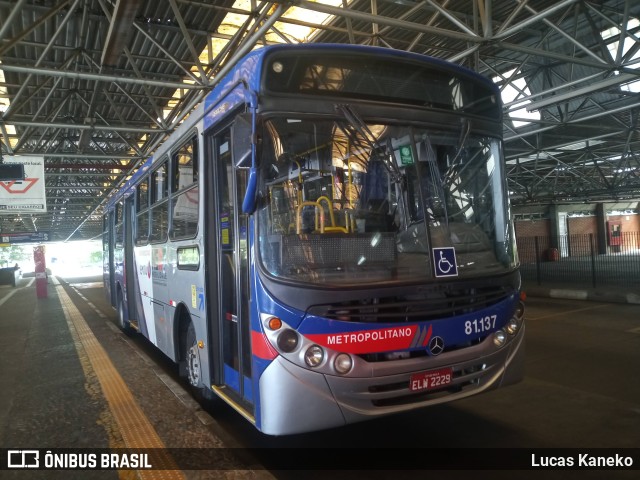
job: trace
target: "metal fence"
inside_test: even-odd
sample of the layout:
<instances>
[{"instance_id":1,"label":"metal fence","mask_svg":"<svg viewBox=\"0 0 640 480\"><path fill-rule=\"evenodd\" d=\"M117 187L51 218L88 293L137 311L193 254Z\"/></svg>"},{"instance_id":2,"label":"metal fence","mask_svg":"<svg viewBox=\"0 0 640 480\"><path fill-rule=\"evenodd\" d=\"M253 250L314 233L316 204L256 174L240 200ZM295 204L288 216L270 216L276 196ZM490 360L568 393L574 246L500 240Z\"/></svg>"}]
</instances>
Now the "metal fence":
<instances>
[{"instance_id":1,"label":"metal fence","mask_svg":"<svg viewBox=\"0 0 640 480\"><path fill-rule=\"evenodd\" d=\"M620 286L640 288L640 232L620 232L620 236L607 238L606 244L601 244L595 234L569 235L554 237L522 237L517 239L518 252L521 264L521 274L524 281L535 282L539 285L568 284L584 287L610 287L615 288Z\"/></svg>"}]
</instances>

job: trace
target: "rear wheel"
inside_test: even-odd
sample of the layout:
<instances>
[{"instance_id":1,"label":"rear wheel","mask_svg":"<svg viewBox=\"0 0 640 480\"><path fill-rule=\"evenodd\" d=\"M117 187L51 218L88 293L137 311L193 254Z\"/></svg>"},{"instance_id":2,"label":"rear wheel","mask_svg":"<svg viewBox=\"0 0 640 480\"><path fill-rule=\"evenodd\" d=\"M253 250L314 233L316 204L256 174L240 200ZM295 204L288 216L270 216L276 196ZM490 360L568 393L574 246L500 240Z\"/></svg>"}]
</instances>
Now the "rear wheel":
<instances>
[{"instance_id":1,"label":"rear wheel","mask_svg":"<svg viewBox=\"0 0 640 480\"><path fill-rule=\"evenodd\" d=\"M125 317L123 297L122 299L122 294L119 290L117 297L117 310L119 326L124 332L129 333L133 331L130 323Z\"/></svg>"}]
</instances>

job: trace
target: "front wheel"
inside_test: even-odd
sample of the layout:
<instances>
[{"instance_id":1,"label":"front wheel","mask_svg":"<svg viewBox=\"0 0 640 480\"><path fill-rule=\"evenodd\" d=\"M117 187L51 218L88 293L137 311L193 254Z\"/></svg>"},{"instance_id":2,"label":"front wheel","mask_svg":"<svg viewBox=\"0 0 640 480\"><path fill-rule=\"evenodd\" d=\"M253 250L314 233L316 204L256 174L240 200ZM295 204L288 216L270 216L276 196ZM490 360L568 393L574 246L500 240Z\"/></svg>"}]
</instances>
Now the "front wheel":
<instances>
[{"instance_id":1,"label":"front wheel","mask_svg":"<svg viewBox=\"0 0 640 480\"><path fill-rule=\"evenodd\" d=\"M201 358L201 350L198 345L194 328L193 323L189 322L184 338L184 344L182 364L180 370L188 382L192 390L196 396L206 400L212 400L216 398L212 391L207 386L203 380Z\"/></svg>"},{"instance_id":2,"label":"front wheel","mask_svg":"<svg viewBox=\"0 0 640 480\"><path fill-rule=\"evenodd\" d=\"M201 378L202 376L200 358L200 354L197 343L195 334L195 330L192 323L190 323L187 330L185 340L185 357L186 375L190 385L194 388L198 388L201 384Z\"/></svg>"}]
</instances>

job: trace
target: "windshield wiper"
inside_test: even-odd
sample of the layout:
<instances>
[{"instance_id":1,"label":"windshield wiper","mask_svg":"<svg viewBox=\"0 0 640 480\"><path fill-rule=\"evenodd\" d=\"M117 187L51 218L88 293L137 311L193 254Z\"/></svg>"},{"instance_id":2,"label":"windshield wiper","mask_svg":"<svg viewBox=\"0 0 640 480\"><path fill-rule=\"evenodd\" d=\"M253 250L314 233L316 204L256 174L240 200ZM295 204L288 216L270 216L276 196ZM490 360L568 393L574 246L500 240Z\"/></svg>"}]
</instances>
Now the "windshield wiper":
<instances>
[{"instance_id":1,"label":"windshield wiper","mask_svg":"<svg viewBox=\"0 0 640 480\"><path fill-rule=\"evenodd\" d=\"M378 140L358 114L350 106L343 104L336 104L336 108L348 122L348 126L344 127L340 126L344 133L356 143L359 143L357 139L362 139L373 154L380 159L389 174L391 181L397 184L401 183L403 177L395 161L392 150L388 142L384 144L380 144ZM379 154L382 150L383 154Z\"/></svg>"},{"instance_id":2,"label":"windshield wiper","mask_svg":"<svg viewBox=\"0 0 640 480\"><path fill-rule=\"evenodd\" d=\"M471 129L471 122L467 119L463 119L463 124L461 128L460 135L458 142L457 150L453 158L450 162L450 166L444 174L444 178L449 181L455 169L458 165L457 162L459 159ZM462 170L466 169L468 165L463 167L463 169L455 173L459 176Z\"/></svg>"}]
</instances>

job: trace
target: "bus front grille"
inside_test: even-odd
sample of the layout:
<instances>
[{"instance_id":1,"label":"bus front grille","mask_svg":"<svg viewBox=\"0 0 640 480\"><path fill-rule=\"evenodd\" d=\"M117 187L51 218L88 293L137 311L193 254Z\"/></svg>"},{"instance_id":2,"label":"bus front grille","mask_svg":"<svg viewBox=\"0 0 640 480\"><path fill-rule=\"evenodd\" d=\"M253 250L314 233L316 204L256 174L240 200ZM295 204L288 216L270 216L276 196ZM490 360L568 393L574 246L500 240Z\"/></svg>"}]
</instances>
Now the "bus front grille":
<instances>
[{"instance_id":1,"label":"bus front grille","mask_svg":"<svg viewBox=\"0 0 640 480\"><path fill-rule=\"evenodd\" d=\"M441 291L420 295L385 297L323 305L317 305L310 307L307 313L313 315L336 320L364 323L397 323L443 319L478 310L491 306L507 298L512 292L502 287L480 288L459 290Z\"/></svg>"},{"instance_id":2,"label":"bus front grille","mask_svg":"<svg viewBox=\"0 0 640 480\"><path fill-rule=\"evenodd\" d=\"M414 362L410 371L406 371L406 365L399 369L399 373L387 375L375 375L375 367L373 378L352 378L332 376L326 377L335 396L347 414L353 413L357 417L361 411L372 415L403 411L412 406L428 406L463 397L486 390L497 385L502 377L507 354L507 350L502 350L495 353L472 358L452 365L452 376L451 383L437 388L415 391L411 389L413 377L430 371L438 366L432 367L418 361ZM487 354L491 348L486 350Z\"/></svg>"},{"instance_id":3,"label":"bus front grille","mask_svg":"<svg viewBox=\"0 0 640 480\"><path fill-rule=\"evenodd\" d=\"M419 392L410 393L407 387L408 381L385 384L371 385L368 389L368 393L378 396L370 401L374 407L389 407L431 401L470 389L477 388L480 384L480 379L487 368L487 364L479 364L457 371L453 371L453 380L452 384L442 388Z\"/></svg>"}]
</instances>

